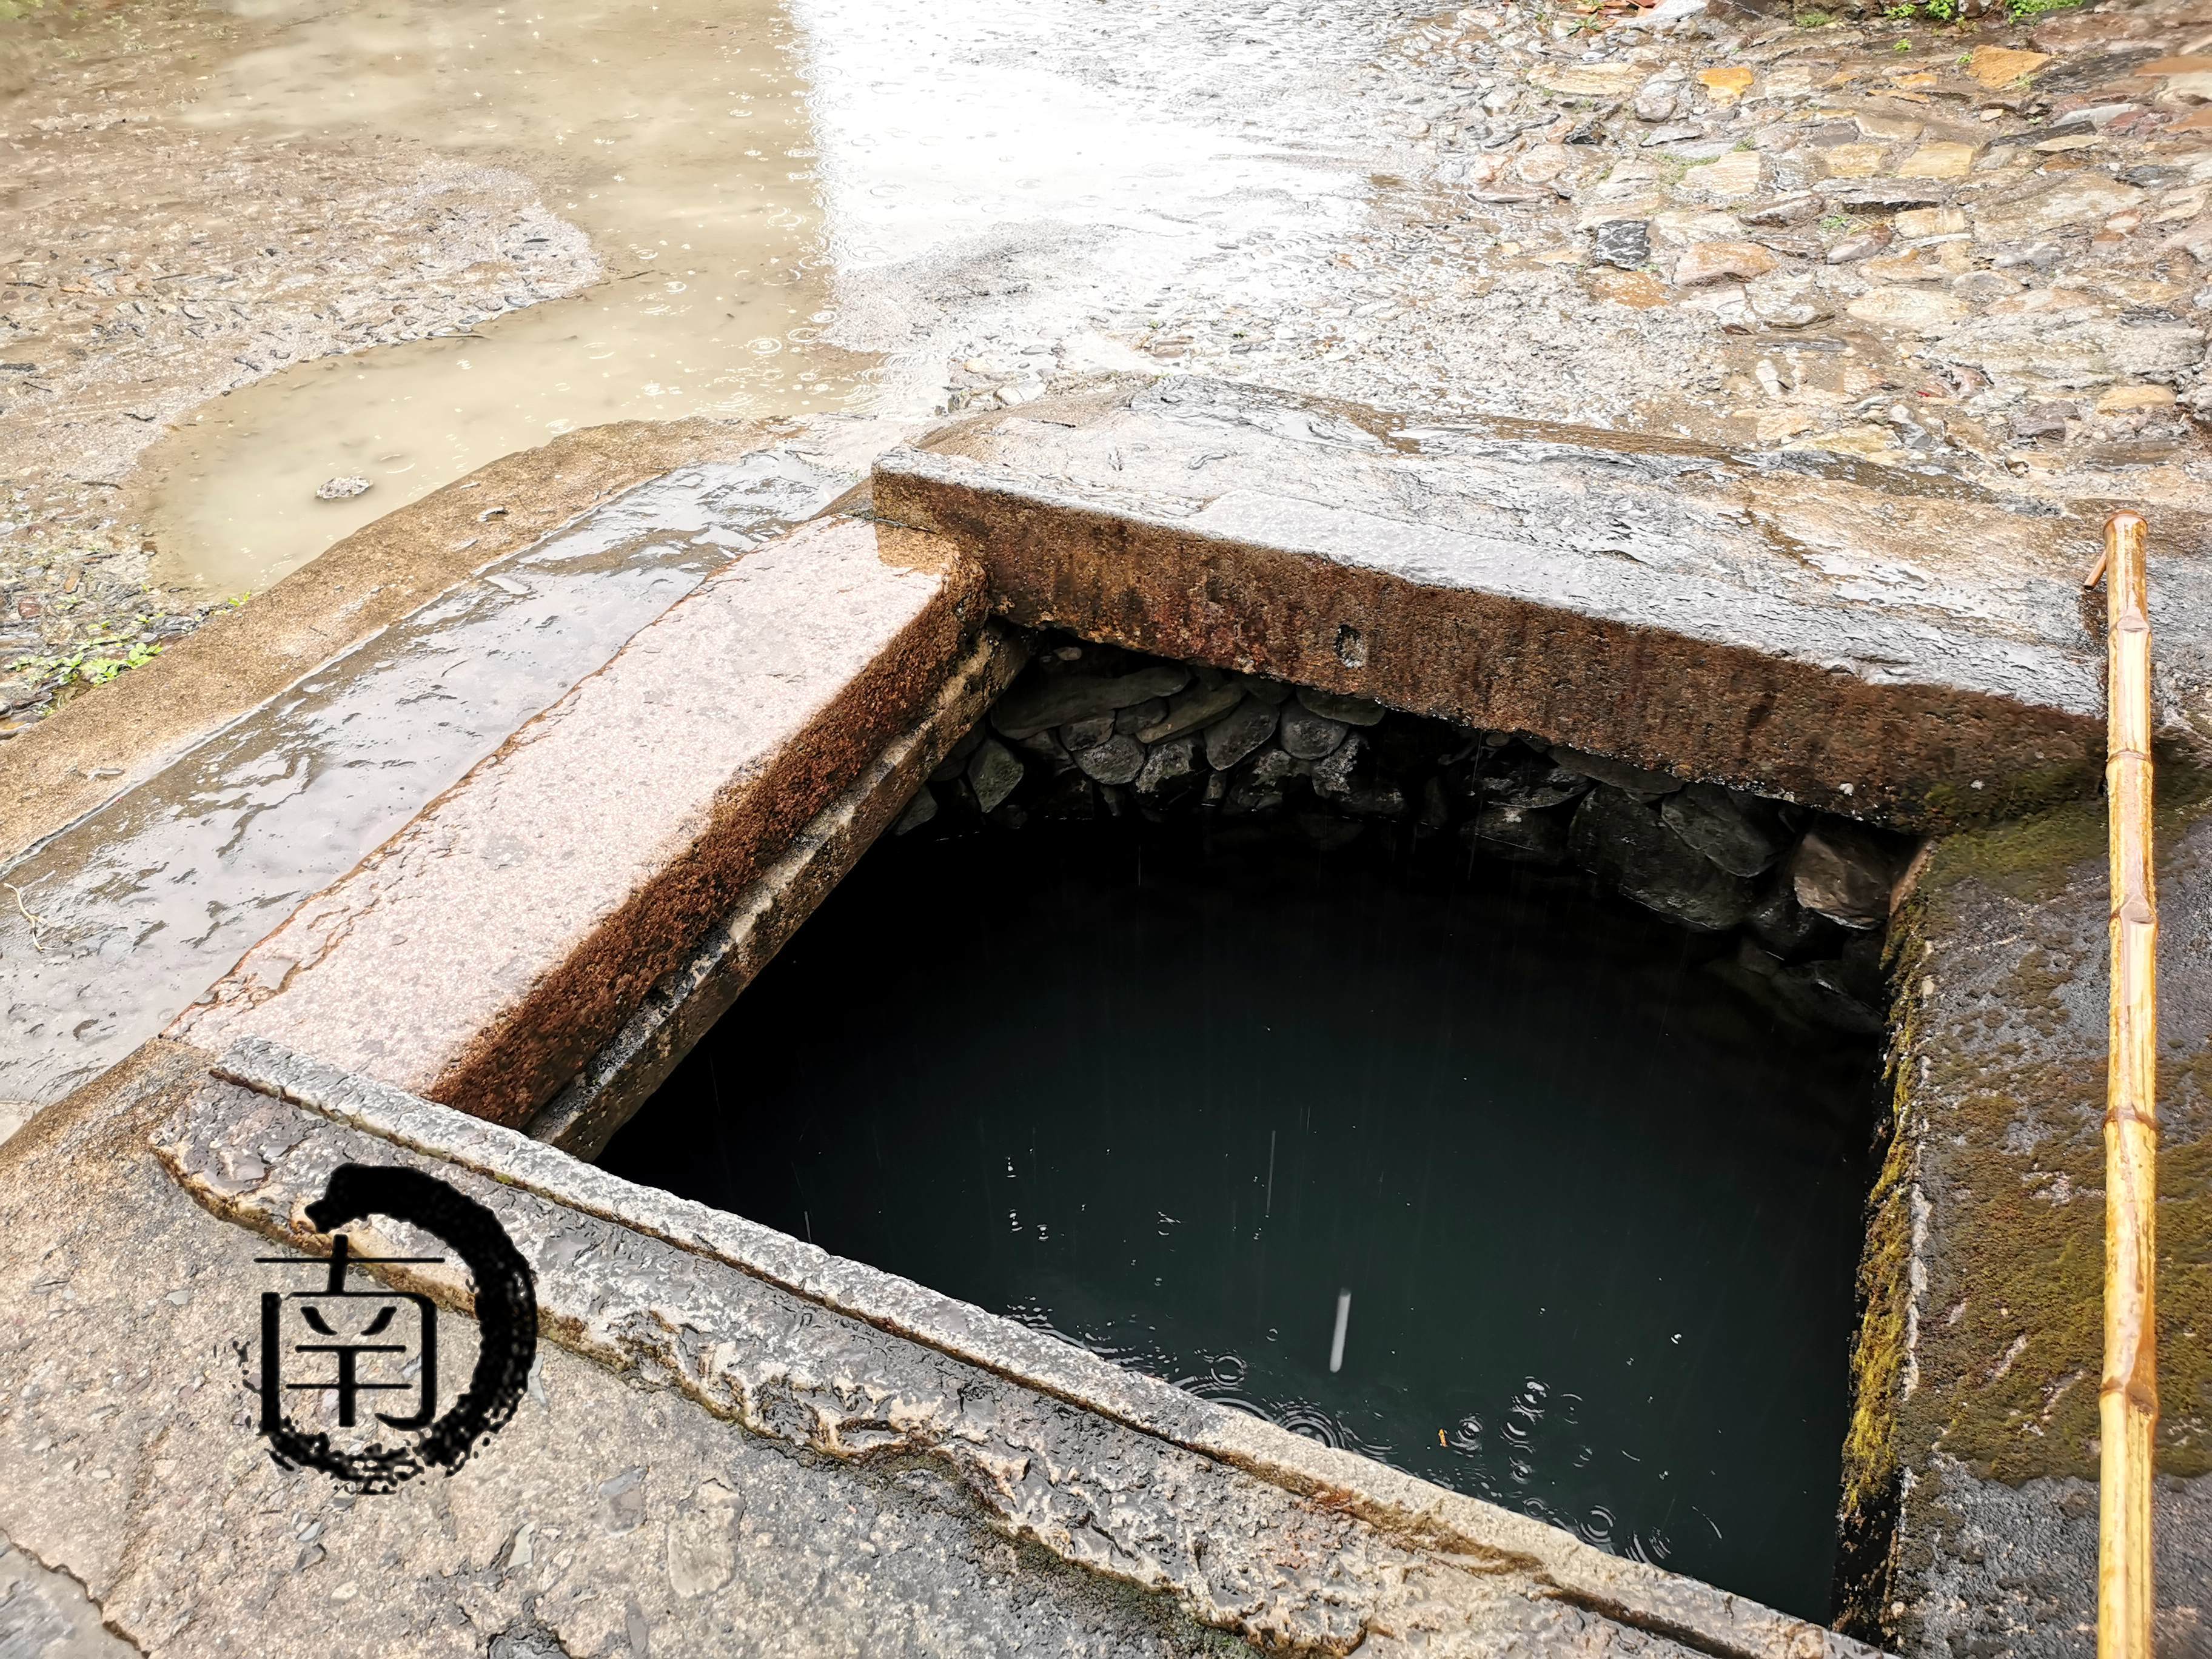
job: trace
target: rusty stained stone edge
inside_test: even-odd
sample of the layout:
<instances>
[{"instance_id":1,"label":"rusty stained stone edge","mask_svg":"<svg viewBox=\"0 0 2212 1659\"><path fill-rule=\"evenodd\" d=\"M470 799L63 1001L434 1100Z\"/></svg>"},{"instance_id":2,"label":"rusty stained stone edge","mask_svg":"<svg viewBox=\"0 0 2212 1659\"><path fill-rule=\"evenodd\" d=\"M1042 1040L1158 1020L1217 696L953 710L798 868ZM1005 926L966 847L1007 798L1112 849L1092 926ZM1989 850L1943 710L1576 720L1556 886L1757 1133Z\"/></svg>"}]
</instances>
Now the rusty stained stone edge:
<instances>
[{"instance_id":1,"label":"rusty stained stone edge","mask_svg":"<svg viewBox=\"0 0 2212 1659\"><path fill-rule=\"evenodd\" d=\"M526 1127L530 1136L585 1159L595 1159L615 1133L636 1112L891 822L954 742L979 719L1027 661L1027 647L1003 627L992 623L913 731L893 742L845 793L810 822L683 965L662 977L614 1038Z\"/></svg>"},{"instance_id":2,"label":"rusty stained stone edge","mask_svg":"<svg viewBox=\"0 0 2212 1659\"><path fill-rule=\"evenodd\" d=\"M503 1122L526 1121L615 1036L656 982L680 966L702 937L848 781L831 770L837 755L823 743L805 739L783 746L734 799L726 787L712 823L661 877L604 920L496 1025L477 1030L445 1066L428 1091L436 1099L480 1101ZM975 576L963 561L946 559L943 587L811 723L873 750L916 714L919 699L902 687L938 689L945 662L957 661L983 619ZM528 737L526 726L497 754Z\"/></svg>"},{"instance_id":3,"label":"rusty stained stone edge","mask_svg":"<svg viewBox=\"0 0 2212 1659\"><path fill-rule=\"evenodd\" d=\"M1881 684L1752 649L1471 587L1422 585L1308 548L1267 545L994 477L951 457L905 448L878 461L872 495L878 515L949 537L988 570L994 611L1024 625L1050 626L1166 657L1265 674L1477 727L1520 732L1638 764L1791 799L1844 815L1923 830L1990 819L2093 792L2099 773L2102 727L2095 719L1959 687L1908 682ZM1825 757L1838 748L1885 758L1881 775L1837 778Z\"/></svg>"},{"instance_id":4,"label":"rusty stained stone edge","mask_svg":"<svg viewBox=\"0 0 2212 1659\"><path fill-rule=\"evenodd\" d=\"M745 1218L617 1177L516 1131L247 1036L234 1042L210 1068L217 1078L565 1206L722 1262L820 1305L1359 1517L1382 1533L1439 1553L1533 1571L1557 1598L1723 1659L1864 1659L1877 1651L1850 1638L1698 1582L1595 1549L1571 1534L1233 1411L900 1277L839 1257Z\"/></svg>"},{"instance_id":5,"label":"rusty stained stone edge","mask_svg":"<svg viewBox=\"0 0 2212 1659\"><path fill-rule=\"evenodd\" d=\"M846 515L815 519L790 533L868 537L884 562L932 574L935 592L808 720L806 730L769 753L757 769L724 782L704 823L687 834L685 845L610 911L594 917L527 986L471 1015L481 1022L423 1063L435 1073L410 1079L434 1099L469 1101L480 1114L503 1122L526 1122L611 1041L657 982L677 969L807 823L934 699L988 619L980 570L939 538ZM635 637L605 665L520 727L342 879L307 900L208 994L171 1023L167 1035L215 1048L234 1023L252 1029L261 1009L275 1006L351 932L352 914L376 905L375 872L436 837L441 809L475 789L501 787L507 763L562 721L586 693L623 669L645 637L709 591L703 586ZM259 985L254 972L296 927L317 955L304 965L286 958L281 982Z\"/></svg>"}]
</instances>

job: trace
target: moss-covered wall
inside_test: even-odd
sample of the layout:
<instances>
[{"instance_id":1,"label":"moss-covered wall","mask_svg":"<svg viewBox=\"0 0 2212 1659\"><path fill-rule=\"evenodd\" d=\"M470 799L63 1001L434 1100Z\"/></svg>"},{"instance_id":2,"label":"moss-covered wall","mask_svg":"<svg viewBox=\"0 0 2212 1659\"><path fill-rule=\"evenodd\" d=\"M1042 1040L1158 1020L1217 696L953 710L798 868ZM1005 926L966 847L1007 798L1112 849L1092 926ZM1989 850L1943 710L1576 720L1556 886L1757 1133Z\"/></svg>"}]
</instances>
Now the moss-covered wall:
<instances>
[{"instance_id":1,"label":"moss-covered wall","mask_svg":"<svg viewBox=\"0 0 2212 1659\"><path fill-rule=\"evenodd\" d=\"M1899 1546L1920 1530L1914 1502L1934 1458L1952 1457L1976 1477L2015 1486L2043 1475L2095 1479L2101 1341L2107 897L2104 805L2092 801L1940 843L1893 928L1891 957L1897 1018L1891 1060L1893 1134L1872 1201L1860 1286L1865 1310L1854 1357L1855 1410L1844 1456L1844 1622L1893 1638ZM2173 1476L2212 1474L2212 776L2169 769L2161 778L2157 830L2160 908L2160 1468Z\"/></svg>"}]
</instances>

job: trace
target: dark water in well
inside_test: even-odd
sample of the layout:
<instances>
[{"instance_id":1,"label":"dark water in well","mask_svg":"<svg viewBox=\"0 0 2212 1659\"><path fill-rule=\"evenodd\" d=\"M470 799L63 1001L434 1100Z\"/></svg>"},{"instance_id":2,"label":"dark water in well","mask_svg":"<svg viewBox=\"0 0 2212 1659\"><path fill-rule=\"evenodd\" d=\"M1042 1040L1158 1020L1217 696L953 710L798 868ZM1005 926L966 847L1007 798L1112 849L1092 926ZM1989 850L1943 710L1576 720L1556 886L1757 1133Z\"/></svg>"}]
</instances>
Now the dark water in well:
<instances>
[{"instance_id":1,"label":"dark water in well","mask_svg":"<svg viewBox=\"0 0 2212 1659\"><path fill-rule=\"evenodd\" d=\"M1187 825L1048 824L876 848L607 1153L611 1170L743 1214L1079 1342L1121 1363L1802 1615L1826 1613L1871 1081L1871 1052L1776 1027L1699 963L1696 937L1555 877L1362 844L1325 854L1291 835L1231 841ZM1340 1370L1330 1366L1340 1293L1350 1293Z\"/></svg>"}]
</instances>

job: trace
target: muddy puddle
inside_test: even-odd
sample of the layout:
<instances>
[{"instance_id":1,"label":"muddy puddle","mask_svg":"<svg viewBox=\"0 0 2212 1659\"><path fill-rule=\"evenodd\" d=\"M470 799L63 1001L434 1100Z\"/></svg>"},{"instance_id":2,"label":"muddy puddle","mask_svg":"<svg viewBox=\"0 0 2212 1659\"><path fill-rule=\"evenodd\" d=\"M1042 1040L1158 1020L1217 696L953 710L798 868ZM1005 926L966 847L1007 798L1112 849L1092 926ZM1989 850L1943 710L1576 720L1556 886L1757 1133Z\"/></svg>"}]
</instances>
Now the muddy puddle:
<instances>
[{"instance_id":1,"label":"muddy puddle","mask_svg":"<svg viewBox=\"0 0 2212 1659\"><path fill-rule=\"evenodd\" d=\"M1340 253L1369 212L1375 135L1324 96L1366 52L1373 19L1300 15L1273 34L1231 20L1164 40L1144 7L1013 14L974 3L609 0L564 11L425 0L234 0L264 33L210 76L191 119L280 140L383 133L528 177L549 210L588 234L607 278L577 296L514 308L467 333L294 364L199 408L148 455L149 508L169 580L228 590L260 588L347 533L476 466L573 428L633 418L856 412L924 415L1011 386L1020 402L1062 370L1190 368L1196 318L1206 318L1224 356L1307 362L1336 341L1329 330L1279 331L1283 316L1353 308ZM336 502L315 498L326 480L365 477L368 491Z\"/></svg>"},{"instance_id":2,"label":"muddy puddle","mask_svg":"<svg viewBox=\"0 0 2212 1659\"><path fill-rule=\"evenodd\" d=\"M868 361L817 342L827 305L805 87L787 21L771 0L582 4L550 11L475 0L374 0L336 6L301 0L234 0L267 33L211 75L190 118L203 126L283 137L374 132L420 141L463 161L514 167L539 184L546 207L589 234L607 278L579 295L509 311L462 336L425 339L293 365L205 405L149 454L151 514L168 580L258 590L362 525L485 463L574 428L622 420L810 413L838 406L860 388ZM318 487L345 477L368 480L368 490L344 500L318 500Z\"/></svg>"}]
</instances>

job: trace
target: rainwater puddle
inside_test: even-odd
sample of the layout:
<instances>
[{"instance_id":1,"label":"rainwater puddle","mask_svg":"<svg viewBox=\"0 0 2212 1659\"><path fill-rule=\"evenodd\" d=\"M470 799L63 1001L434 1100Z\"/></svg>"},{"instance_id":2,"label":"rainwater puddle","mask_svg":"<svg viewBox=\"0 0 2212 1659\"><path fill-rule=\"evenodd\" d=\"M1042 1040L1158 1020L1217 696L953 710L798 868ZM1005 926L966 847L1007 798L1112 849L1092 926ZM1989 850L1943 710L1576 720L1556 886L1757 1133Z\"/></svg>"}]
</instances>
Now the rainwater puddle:
<instances>
[{"instance_id":1,"label":"rainwater puddle","mask_svg":"<svg viewBox=\"0 0 2212 1659\"><path fill-rule=\"evenodd\" d=\"M1873 1044L1766 1025L1693 964L1686 933L1567 878L1367 841L1324 854L1292 832L1220 831L1204 816L1165 823L1051 823L879 844L610 1147L604 1164L1065 1336L1121 1364L1802 1616L1826 1614L1875 1060Z\"/></svg>"},{"instance_id":2,"label":"rainwater puddle","mask_svg":"<svg viewBox=\"0 0 2212 1659\"><path fill-rule=\"evenodd\" d=\"M269 44L229 61L210 82L193 114L204 125L283 135L380 133L420 140L459 159L517 168L542 185L546 207L589 234L609 280L573 298L526 306L477 325L472 336L422 339L291 366L208 404L149 453L153 518L168 580L256 591L363 525L489 461L574 428L626 419L803 414L837 406L854 392L867 361L815 341L827 314L805 94L781 7L764 0L606 0L547 10L481 0L368 0L324 7L291 0L250 0L240 8L277 26ZM317 500L325 480L359 476L373 488L347 501Z\"/></svg>"},{"instance_id":3,"label":"rainwater puddle","mask_svg":"<svg viewBox=\"0 0 2212 1659\"><path fill-rule=\"evenodd\" d=\"M1133 0L1047 0L1016 7L985 0L791 0L805 42L842 341L884 354L879 394L890 408L926 410L945 394L947 360L975 362L992 381L1066 370L1163 371L1189 362L1194 325L1242 353L1281 339L1288 361L1269 362L1273 384L1301 383L1318 343L1304 327L1323 307L1349 308L1345 247L1369 222L1376 136L1366 112L1344 92L1376 49L1385 9L1369 5L1289 7L1247 0L1172 15Z\"/></svg>"}]
</instances>

